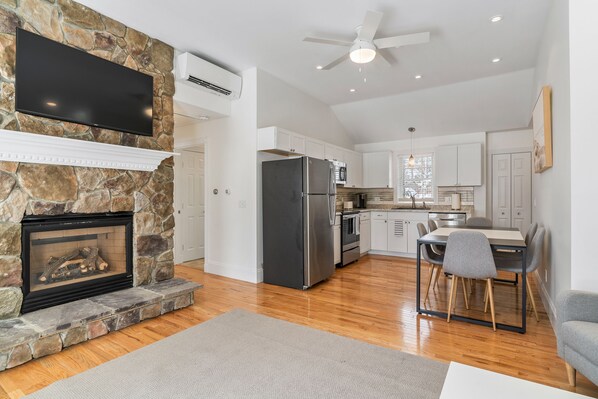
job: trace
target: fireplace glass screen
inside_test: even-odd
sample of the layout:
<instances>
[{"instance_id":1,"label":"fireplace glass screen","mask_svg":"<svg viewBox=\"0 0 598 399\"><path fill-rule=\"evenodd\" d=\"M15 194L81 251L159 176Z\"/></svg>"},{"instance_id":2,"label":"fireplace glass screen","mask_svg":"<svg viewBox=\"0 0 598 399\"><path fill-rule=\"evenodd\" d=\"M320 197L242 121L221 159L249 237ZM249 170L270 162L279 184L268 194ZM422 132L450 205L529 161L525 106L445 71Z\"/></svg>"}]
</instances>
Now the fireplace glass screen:
<instances>
[{"instance_id":1,"label":"fireplace glass screen","mask_svg":"<svg viewBox=\"0 0 598 399\"><path fill-rule=\"evenodd\" d=\"M58 286L120 274L126 272L125 233L125 226L108 226L67 230L62 230L31 233L30 239L30 288L32 292Z\"/></svg>"}]
</instances>

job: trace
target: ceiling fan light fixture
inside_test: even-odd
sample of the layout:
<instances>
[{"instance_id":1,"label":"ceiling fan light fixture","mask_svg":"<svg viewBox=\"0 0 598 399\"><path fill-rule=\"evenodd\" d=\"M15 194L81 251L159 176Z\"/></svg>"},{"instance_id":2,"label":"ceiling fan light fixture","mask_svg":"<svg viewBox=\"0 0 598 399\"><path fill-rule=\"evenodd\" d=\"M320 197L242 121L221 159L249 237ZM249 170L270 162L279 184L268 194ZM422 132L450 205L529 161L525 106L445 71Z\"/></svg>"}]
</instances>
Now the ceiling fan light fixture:
<instances>
[{"instance_id":1,"label":"ceiling fan light fixture","mask_svg":"<svg viewBox=\"0 0 598 399\"><path fill-rule=\"evenodd\" d=\"M363 40L357 40L353 45L350 50L350 58L352 62L359 64L364 64L373 61L376 55L376 50L375 46L371 43Z\"/></svg>"}]
</instances>

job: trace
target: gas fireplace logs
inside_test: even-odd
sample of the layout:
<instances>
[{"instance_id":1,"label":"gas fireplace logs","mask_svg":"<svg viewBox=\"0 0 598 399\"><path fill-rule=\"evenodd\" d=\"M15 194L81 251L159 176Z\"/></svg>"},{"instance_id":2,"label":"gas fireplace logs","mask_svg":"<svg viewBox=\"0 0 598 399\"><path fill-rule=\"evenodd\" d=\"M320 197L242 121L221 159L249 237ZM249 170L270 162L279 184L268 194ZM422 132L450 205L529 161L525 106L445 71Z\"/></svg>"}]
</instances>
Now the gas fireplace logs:
<instances>
[{"instance_id":1,"label":"gas fireplace logs","mask_svg":"<svg viewBox=\"0 0 598 399\"><path fill-rule=\"evenodd\" d=\"M61 257L50 257L45 270L38 279L41 283L49 283L55 281L79 278L84 276L108 271L109 267L108 263L99 255L99 248L84 247L75 250Z\"/></svg>"}]
</instances>

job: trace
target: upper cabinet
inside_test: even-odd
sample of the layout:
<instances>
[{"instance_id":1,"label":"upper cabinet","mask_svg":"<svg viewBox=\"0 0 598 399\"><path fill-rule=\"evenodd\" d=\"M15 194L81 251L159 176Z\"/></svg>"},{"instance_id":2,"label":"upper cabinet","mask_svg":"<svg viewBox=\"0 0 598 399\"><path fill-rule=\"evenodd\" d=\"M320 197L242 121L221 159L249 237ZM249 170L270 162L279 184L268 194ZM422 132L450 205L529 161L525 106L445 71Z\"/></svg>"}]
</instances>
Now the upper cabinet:
<instances>
[{"instance_id":1,"label":"upper cabinet","mask_svg":"<svg viewBox=\"0 0 598 399\"><path fill-rule=\"evenodd\" d=\"M393 177L392 168L392 153L389 151L384 151L380 152L363 153L363 172L364 188L389 188L393 187L392 175Z\"/></svg>"},{"instance_id":2,"label":"upper cabinet","mask_svg":"<svg viewBox=\"0 0 598 399\"><path fill-rule=\"evenodd\" d=\"M347 166L347 181L344 187L358 188L363 187L363 158L361 153L349 150L344 150L343 159Z\"/></svg>"},{"instance_id":3,"label":"upper cabinet","mask_svg":"<svg viewBox=\"0 0 598 399\"><path fill-rule=\"evenodd\" d=\"M325 143L317 140L305 137L305 155L315 158L320 159L325 159Z\"/></svg>"},{"instance_id":4,"label":"upper cabinet","mask_svg":"<svg viewBox=\"0 0 598 399\"><path fill-rule=\"evenodd\" d=\"M478 186L482 185L482 147L480 143L458 145L437 147L435 155L435 182L437 186Z\"/></svg>"},{"instance_id":5,"label":"upper cabinet","mask_svg":"<svg viewBox=\"0 0 598 399\"><path fill-rule=\"evenodd\" d=\"M260 151L266 151L283 154L284 155L304 155L306 150L306 141L305 137L287 130L272 126L258 129L258 138L257 149Z\"/></svg>"},{"instance_id":6,"label":"upper cabinet","mask_svg":"<svg viewBox=\"0 0 598 399\"><path fill-rule=\"evenodd\" d=\"M346 162L344 156L344 152L345 150L343 148L339 147L326 143L325 146L325 159L330 160L338 161L342 162Z\"/></svg>"}]
</instances>

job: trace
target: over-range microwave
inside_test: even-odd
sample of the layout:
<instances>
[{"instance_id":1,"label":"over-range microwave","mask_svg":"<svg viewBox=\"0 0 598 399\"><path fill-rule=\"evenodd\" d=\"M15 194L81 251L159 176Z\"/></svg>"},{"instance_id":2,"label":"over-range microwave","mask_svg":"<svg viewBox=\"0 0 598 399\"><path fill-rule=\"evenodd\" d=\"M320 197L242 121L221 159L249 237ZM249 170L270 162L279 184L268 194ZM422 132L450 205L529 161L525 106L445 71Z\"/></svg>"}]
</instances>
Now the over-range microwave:
<instances>
[{"instance_id":1,"label":"over-range microwave","mask_svg":"<svg viewBox=\"0 0 598 399\"><path fill-rule=\"evenodd\" d=\"M328 160L333 164L334 168L336 184L346 184L347 180L347 167L346 163L340 161L332 160Z\"/></svg>"}]
</instances>

